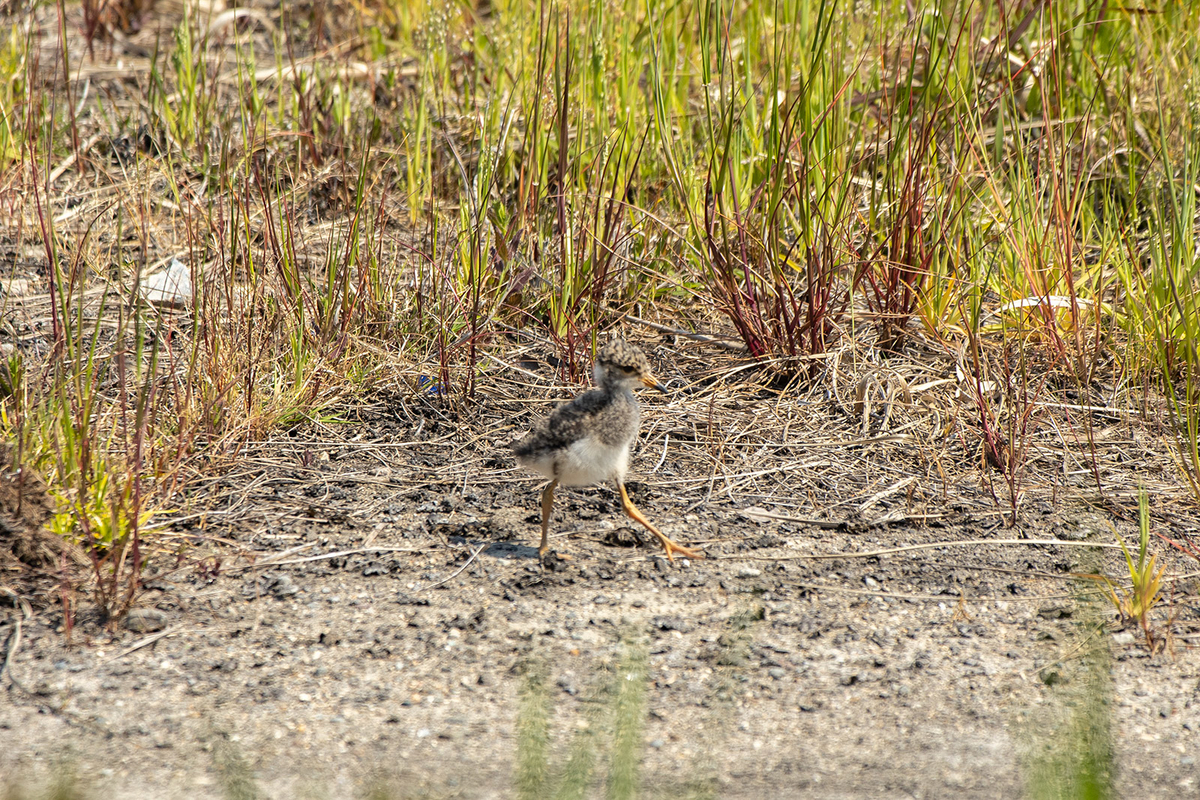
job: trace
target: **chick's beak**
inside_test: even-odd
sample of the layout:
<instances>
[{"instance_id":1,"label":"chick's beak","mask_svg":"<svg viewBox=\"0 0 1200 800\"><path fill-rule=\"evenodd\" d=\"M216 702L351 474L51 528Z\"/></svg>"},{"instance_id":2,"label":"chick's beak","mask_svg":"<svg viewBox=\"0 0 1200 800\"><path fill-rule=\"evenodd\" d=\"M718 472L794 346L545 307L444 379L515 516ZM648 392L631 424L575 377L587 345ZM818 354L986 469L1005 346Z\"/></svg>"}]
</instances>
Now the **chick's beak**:
<instances>
[{"instance_id":1,"label":"chick's beak","mask_svg":"<svg viewBox=\"0 0 1200 800\"><path fill-rule=\"evenodd\" d=\"M652 375L647 374L641 377L641 382L646 386L657 390L665 394L669 393L665 387L656 381Z\"/></svg>"}]
</instances>

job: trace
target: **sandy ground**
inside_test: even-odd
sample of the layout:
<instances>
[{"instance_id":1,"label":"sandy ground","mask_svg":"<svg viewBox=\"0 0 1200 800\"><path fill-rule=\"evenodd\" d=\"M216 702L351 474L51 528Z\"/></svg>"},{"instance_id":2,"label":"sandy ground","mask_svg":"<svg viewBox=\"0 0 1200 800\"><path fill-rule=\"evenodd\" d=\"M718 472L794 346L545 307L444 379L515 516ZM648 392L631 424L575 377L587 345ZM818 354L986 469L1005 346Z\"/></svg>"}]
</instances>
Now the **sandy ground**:
<instances>
[{"instance_id":1,"label":"sandy ground","mask_svg":"<svg viewBox=\"0 0 1200 800\"><path fill-rule=\"evenodd\" d=\"M1121 795L1146 798L1194 796L1200 789L1200 656L1191 645L1200 626L1192 562L1169 559L1174 601L1155 615L1168 646L1152 654L1134 629L1087 633L1112 610L1084 599L1070 572L1099 565L1116 575L1120 552L1082 545L1114 543L1110 522L1129 537L1136 527L1061 489L1031 488L1019 526L1007 528L978 471L864 503L905 476L892 466L911 457L903 441L822 453L820 467L786 469L720 497L693 460L672 458L674 432L701 401L649 408L632 491L635 501L677 541L704 547L708 559L666 563L644 532L632 530L608 488L560 491L553 545L566 557L538 567L537 482L515 470L505 447L539 410L494 400L494 418L457 421L428 405L380 401L334 435L304 430L247 454L238 470L204 489L211 512L176 526L195 542L180 570L160 554L141 606L142 630L108 630L83 613L68 645L54 606L26 621L9 669L20 684L0 698L0 767L7 781L36 786L67 764L98 797L226 797L231 763L245 763L267 797L353 797L384 779L403 797L513 797L518 696L527 664L544 665L553 706L552 753L557 764L630 641L649 657L641 775L650 793L672 798L701 788L726 798L995 798L1021 795L1032 751L1056 740L1054 720L1069 712L1084 682L1081 656L1098 648L1111 654L1112 704ZM736 462L744 474L781 458L772 453ZM782 440L804 461L802 441L784 425ZM12 650L15 610L9 609L2 630ZM740 399L737 414L753 413L754 400Z\"/></svg>"}]
</instances>

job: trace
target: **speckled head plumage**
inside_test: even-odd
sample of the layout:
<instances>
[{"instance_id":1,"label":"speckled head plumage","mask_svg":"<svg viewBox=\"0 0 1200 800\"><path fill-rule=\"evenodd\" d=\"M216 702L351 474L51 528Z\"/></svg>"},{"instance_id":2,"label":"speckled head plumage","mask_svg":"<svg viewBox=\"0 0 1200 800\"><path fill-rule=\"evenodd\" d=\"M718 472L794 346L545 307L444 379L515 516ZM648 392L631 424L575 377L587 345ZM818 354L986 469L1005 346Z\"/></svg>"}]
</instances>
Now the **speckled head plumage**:
<instances>
[{"instance_id":1,"label":"speckled head plumage","mask_svg":"<svg viewBox=\"0 0 1200 800\"><path fill-rule=\"evenodd\" d=\"M603 346L597 354L594 369L595 382L600 388L609 390L628 387L638 383L664 391L654 378L649 361L640 349L621 338L614 338Z\"/></svg>"},{"instance_id":2,"label":"speckled head plumage","mask_svg":"<svg viewBox=\"0 0 1200 800\"><path fill-rule=\"evenodd\" d=\"M559 406L548 418L537 423L531 433L512 447L521 463L551 478L564 480L568 485L584 485L624 474L627 465L630 445L636 437L640 421L640 408L631 388L639 383L665 391L653 378L648 360L638 348L619 338L610 341L597 352L594 375L598 388L581 394L569 403ZM590 438L600 446L591 453L591 469L585 469L582 464L573 466L569 454L573 446ZM604 448L612 449L605 458L599 454Z\"/></svg>"}]
</instances>

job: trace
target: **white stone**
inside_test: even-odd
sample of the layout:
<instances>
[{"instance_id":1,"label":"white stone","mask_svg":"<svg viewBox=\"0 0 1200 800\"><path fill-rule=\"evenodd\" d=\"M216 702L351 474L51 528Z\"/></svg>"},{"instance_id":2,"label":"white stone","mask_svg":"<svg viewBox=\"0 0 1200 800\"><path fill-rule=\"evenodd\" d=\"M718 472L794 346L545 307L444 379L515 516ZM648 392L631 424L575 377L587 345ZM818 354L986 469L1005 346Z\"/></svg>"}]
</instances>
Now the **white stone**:
<instances>
[{"instance_id":1,"label":"white stone","mask_svg":"<svg viewBox=\"0 0 1200 800\"><path fill-rule=\"evenodd\" d=\"M194 301L194 291L189 267L176 259L172 259L171 263L164 269L145 277L142 284L142 293L145 300L154 305L180 308L192 305Z\"/></svg>"}]
</instances>

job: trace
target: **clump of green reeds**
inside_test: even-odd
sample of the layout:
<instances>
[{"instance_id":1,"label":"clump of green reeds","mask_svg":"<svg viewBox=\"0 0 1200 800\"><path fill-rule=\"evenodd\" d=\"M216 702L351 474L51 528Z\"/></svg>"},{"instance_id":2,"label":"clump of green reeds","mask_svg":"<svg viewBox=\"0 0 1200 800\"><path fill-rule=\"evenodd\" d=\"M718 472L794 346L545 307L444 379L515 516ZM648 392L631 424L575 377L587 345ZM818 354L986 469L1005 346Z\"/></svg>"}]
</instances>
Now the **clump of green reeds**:
<instances>
[{"instance_id":1,"label":"clump of green reeds","mask_svg":"<svg viewBox=\"0 0 1200 800\"><path fill-rule=\"evenodd\" d=\"M641 789L640 764L645 713L648 651L644 642L628 636L624 639L620 657L611 670L605 673L595 695L588 700L589 712L573 736L565 762L557 769L551 766L549 722L551 709L544 665L536 661L527 665L522 686L517 725L517 760L515 776L519 798L558 798L562 800L581 800L598 779L603 781L605 796L613 800L623 800L636 797ZM599 761L607 756L608 772L601 777L596 774Z\"/></svg>"},{"instance_id":2,"label":"clump of green reeds","mask_svg":"<svg viewBox=\"0 0 1200 800\"><path fill-rule=\"evenodd\" d=\"M1116 755L1113 715L1114 695L1107 638L1094 610L1085 602L1078 633L1084 640L1080 653L1070 664L1066 680L1059 680L1045 690L1051 695L1047 719L1036 719L1028 730L1025 776L1025 794L1032 800L1104 800L1115 797Z\"/></svg>"}]
</instances>

